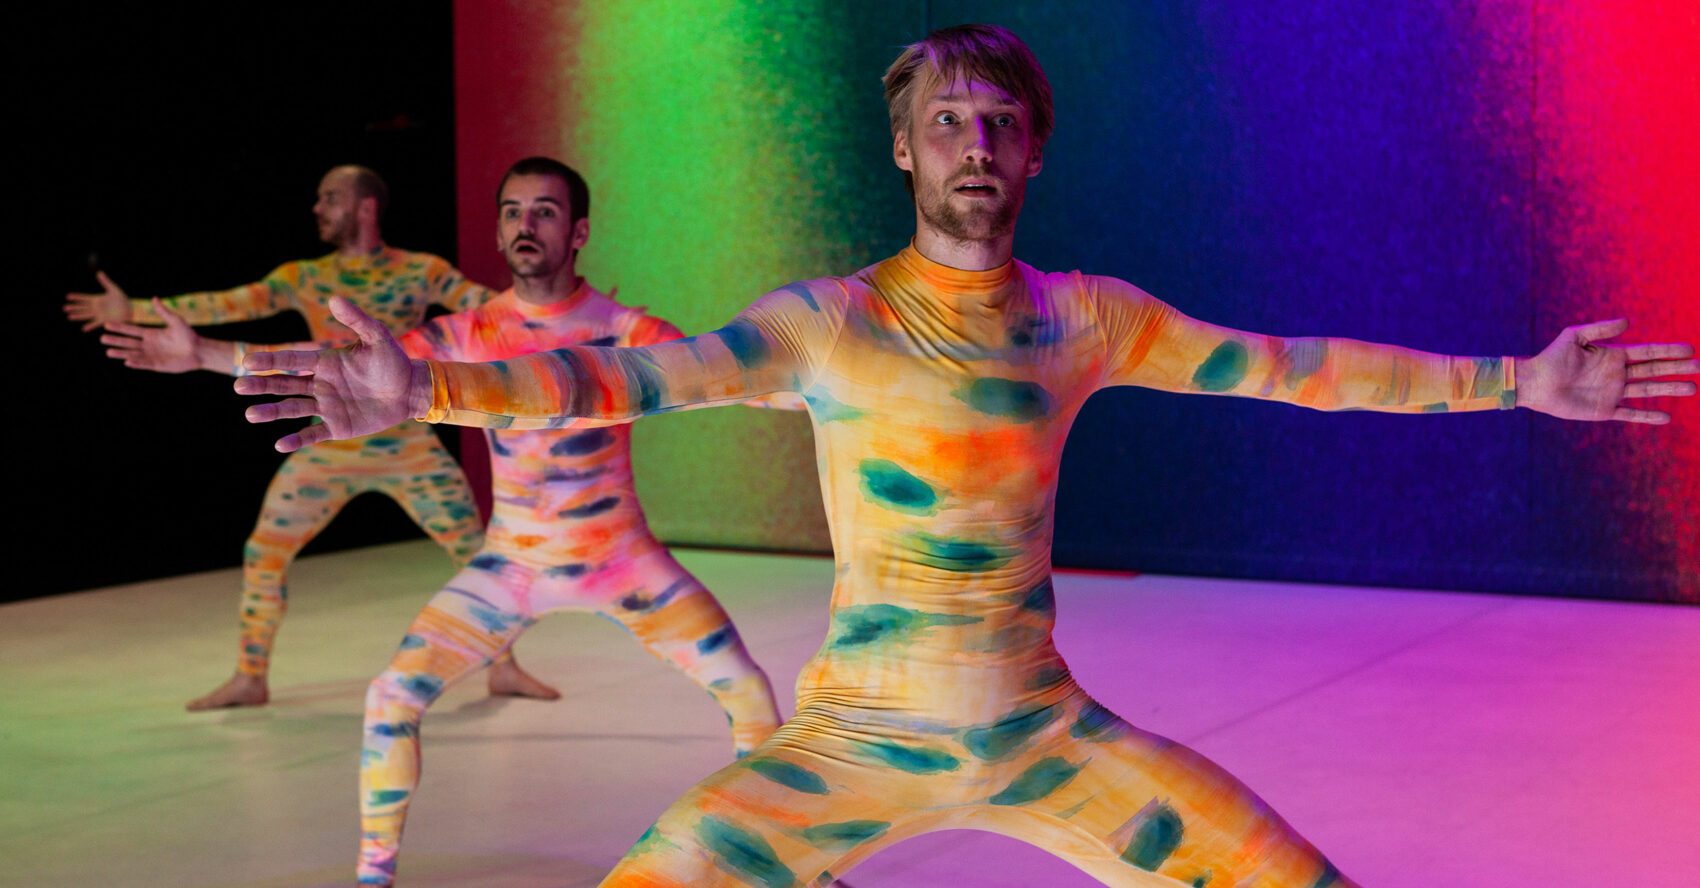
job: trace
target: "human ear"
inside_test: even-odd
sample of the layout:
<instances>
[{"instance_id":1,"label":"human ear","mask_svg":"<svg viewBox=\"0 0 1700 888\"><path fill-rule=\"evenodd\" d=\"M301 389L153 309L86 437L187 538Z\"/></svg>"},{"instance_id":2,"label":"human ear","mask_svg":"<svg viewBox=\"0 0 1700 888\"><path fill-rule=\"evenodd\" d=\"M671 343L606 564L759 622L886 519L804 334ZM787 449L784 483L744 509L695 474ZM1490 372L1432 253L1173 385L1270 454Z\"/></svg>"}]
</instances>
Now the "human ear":
<instances>
[{"instance_id":1,"label":"human ear","mask_svg":"<svg viewBox=\"0 0 1700 888\"><path fill-rule=\"evenodd\" d=\"M1039 174L1043 166L1042 149L1036 147L1030 153L1027 171L1027 177L1031 178Z\"/></svg>"},{"instance_id":2,"label":"human ear","mask_svg":"<svg viewBox=\"0 0 1700 888\"><path fill-rule=\"evenodd\" d=\"M899 169L913 173L913 163L909 143L908 135L906 130L901 130L893 134L893 158L895 164Z\"/></svg>"},{"instance_id":3,"label":"human ear","mask_svg":"<svg viewBox=\"0 0 1700 888\"><path fill-rule=\"evenodd\" d=\"M590 234L590 223L588 217L581 217L575 222L571 242L572 250L581 250L588 241Z\"/></svg>"}]
</instances>

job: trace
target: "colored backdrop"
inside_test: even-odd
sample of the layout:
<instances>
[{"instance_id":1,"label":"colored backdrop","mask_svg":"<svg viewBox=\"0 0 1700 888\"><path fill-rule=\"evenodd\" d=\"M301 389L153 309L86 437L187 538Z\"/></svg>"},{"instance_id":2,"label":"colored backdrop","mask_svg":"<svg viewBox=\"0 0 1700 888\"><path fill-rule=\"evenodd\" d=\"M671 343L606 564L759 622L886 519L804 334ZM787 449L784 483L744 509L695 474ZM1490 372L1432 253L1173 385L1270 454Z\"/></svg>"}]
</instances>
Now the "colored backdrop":
<instances>
[{"instance_id":1,"label":"colored backdrop","mask_svg":"<svg viewBox=\"0 0 1700 888\"><path fill-rule=\"evenodd\" d=\"M582 169L593 187L593 236L581 262L590 280L697 333L716 327L761 292L793 279L847 273L901 249L914 225L890 149L878 78L900 47L938 26L994 21L1020 32L1047 68L1057 99L1057 130L1021 221L1016 254L1036 267L1120 276L1206 320L1270 333L1339 335L1465 354L1531 354L1567 324L1628 314L1640 339L1694 338L1700 333L1698 148L1684 131L1700 112L1700 8L1644 1L1602 7L1577 0L1148 4L705 2L688 5L626 0L573 4L458 1L454 7L460 259L475 277L504 277L490 238L494 187L505 164L528 153L553 154ZM1700 409L1677 403L1674 427L1575 426L1522 412L1463 416L1322 415L1277 405L1116 389L1090 401L1071 435L1059 492L1055 560L1063 566L1700 602ZM826 549L807 424L801 417L725 408L639 423L640 490L658 533L673 542L785 549Z\"/></svg>"}]
</instances>

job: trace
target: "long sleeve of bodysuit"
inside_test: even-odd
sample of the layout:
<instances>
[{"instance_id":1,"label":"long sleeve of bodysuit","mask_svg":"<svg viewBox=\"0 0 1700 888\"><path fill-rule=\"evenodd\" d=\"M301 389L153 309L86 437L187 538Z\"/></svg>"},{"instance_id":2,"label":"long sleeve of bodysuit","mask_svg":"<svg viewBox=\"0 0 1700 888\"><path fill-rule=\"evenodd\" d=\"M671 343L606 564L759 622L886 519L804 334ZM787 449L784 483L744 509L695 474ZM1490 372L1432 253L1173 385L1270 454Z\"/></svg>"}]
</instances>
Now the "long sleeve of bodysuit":
<instances>
[{"instance_id":1,"label":"long sleeve of bodysuit","mask_svg":"<svg viewBox=\"0 0 1700 888\"><path fill-rule=\"evenodd\" d=\"M774 392L802 392L822 364L844 315L844 288L831 279L791 285L763 297L722 328L704 335L636 348L571 347L488 364L430 363L433 405L425 420L483 427L524 429L558 427L577 417L617 420L697 406L737 403Z\"/></svg>"},{"instance_id":2,"label":"long sleeve of bodysuit","mask_svg":"<svg viewBox=\"0 0 1700 888\"><path fill-rule=\"evenodd\" d=\"M1286 338L1239 331L1194 320L1130 284L1113 278L1087 277L1083 280L1105 341L1104 385L1135 385L1176 392L1230 395L1276 400L1315 409L1423 413L1508 409L1515 405L1514 365L1511 358L1447 356L1342 338Z\"/></svg>"},{"instance_id":3,"label":"long sleeve of bodysuit","mask_svg":"<svg viewBox=\"0 0 1700 888\"><path fill-rule=\"evenodd\" d=\"M183 294L162 300L167 308L181 316L191 325L210 325L263 318L294 308L293 295L301 285L303 276L301 263L291 262L279 267L257 282L226 290ZM130 321L137 324L162 325L164 320L153 310L150 299L130 299Z\"/></svg>"}]
</instances>

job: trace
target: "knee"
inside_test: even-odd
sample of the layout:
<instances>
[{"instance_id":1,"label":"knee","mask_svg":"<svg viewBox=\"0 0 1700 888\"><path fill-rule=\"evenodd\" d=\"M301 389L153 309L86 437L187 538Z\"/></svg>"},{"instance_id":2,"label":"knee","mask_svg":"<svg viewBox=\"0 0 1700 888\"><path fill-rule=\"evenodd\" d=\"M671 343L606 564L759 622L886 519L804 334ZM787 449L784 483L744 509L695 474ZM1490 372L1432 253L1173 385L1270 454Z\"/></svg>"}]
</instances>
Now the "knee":
<instances>
[{"instance_id":1,"label":"knee","mask_svg":"<svg viewBox=\"0 0 1700 888\"><path fill-rule=\"evenodd\" d=\"M443 689L443 681L427 674L406 672L391 669L382 673L369 684L365 703L369 730L375 720L392 723L402 720L416 724L424 711Z\"/></svg>"}]
</instances>

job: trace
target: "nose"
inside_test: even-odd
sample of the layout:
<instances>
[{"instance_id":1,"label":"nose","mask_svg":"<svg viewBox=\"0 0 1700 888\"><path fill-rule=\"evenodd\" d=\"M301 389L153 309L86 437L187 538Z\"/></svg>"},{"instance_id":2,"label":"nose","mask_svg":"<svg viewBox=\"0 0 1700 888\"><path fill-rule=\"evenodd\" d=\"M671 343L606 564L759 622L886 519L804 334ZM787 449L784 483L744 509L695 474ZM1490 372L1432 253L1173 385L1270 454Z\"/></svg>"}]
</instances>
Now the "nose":
<instances>
[{"instance_id":1,"label":"nose","mask_svg":"<svg viewBox=\"0 0 1700 888\"><path fill-rule=\"evenodd\" d=\"M969 123L966 128L970 139L964 150L964 162L977 166L988 165L991 159L990 127L984 118L976 116Z\"/></svg>"}]
</instances>

